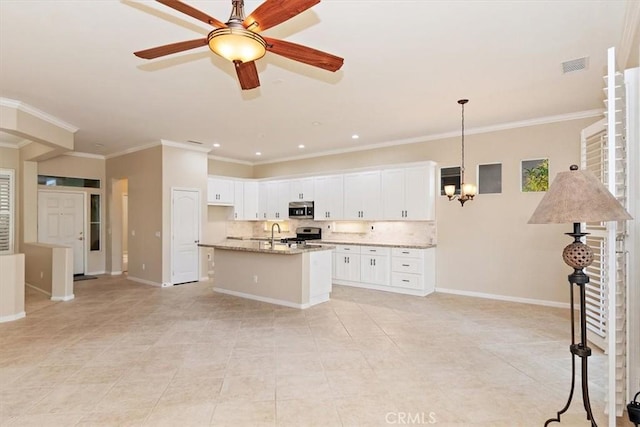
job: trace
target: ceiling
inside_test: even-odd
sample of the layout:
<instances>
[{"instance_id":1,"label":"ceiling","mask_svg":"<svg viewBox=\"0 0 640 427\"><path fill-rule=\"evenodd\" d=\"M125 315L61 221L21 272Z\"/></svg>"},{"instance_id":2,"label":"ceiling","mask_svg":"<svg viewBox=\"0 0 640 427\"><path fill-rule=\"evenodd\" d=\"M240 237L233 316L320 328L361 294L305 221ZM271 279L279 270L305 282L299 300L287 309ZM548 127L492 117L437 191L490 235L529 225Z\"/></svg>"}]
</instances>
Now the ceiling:
<instances>
[{"instance_id":1,"label":"ceiling","mask_svg":"<svg viewBox=\"0 0 640 427\"><path fill-rule=\"evenodd\" d=\"M107 156L163 140L178 142L197 141L212 149L210 154L253 164L392 143L418 141L436 135L460 132L460 98L471 99L465 108L465 127L473 129L603 108L602 77L605 73L607 48L620 45L627 1L477 1L325 0L292 19L265 31L264 35L305 45L343 57L345 66L334 74L269 53L257 62L261 87L246 92L240 89L233 66L204 47L149 61L135 57L132 52L174 42L205 37L212 27L157 2L109 1L0 1L0 97L23 102L79 129L75 136L76 151ZM222 21L229 19L231 0L205 1L184 1ZM588 69L563 75L561 62L588 56ZM245 8L247 15L262 2L246 0Z\"/></svg>"}]
</instances>

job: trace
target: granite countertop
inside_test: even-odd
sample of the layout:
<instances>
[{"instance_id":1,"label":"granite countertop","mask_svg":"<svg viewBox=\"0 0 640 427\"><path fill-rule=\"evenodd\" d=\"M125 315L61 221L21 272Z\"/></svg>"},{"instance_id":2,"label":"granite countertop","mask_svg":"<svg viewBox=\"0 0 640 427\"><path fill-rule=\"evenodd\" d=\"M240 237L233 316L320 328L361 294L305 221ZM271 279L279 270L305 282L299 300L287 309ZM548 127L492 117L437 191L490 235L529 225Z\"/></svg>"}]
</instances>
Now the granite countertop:
<instances>
[{"instance_id":1,"label":"granite countertop","mask_svg":"<svg viewBox=\"0 0 640 427\"><path fill-rule=\"evenodd\" d=\"M375 246L397 248L425 249L429 248L433 248L437 246L436 244L407 244L395 243L373 242L361 242L333 240L327 240L323 239L315 242L319 242L324 244L339 245L337 244L344 245L371 246Z\"/></svg>"},{"instance_id":2,"label":"granite countertop","mask_svg":"<svg viewBox=\"0 0 640 427\"><path fill-rule=\"evenodd\" d=\"M198 246L205 247L210 247L216 249L232 250L249 252L268 253L272 254L291 255L299 254L316 251L331 250L335 249L335 246L324 244L320 242L316 242L308 245L299 245L296 247L290 247L289 245L277 242L272 249L270 242L264 241L241 240L235 239L231 239L219 243L213 244L200 243Z\"/></svg>"}]
</instances>

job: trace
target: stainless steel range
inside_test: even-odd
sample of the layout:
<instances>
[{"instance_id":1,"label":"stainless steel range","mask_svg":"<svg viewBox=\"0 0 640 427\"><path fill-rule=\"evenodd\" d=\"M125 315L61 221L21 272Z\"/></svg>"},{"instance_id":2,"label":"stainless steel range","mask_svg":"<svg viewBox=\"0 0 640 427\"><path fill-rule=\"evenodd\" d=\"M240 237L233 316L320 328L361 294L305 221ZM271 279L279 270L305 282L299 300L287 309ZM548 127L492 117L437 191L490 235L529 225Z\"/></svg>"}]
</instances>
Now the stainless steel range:
<instances>
[{"instance_id":1,"label":"stainless steel range","mask_svg":"<svg viewBox=\"0 0 640 427\"><path fill-rule=\"evenodd\" d=\"M309 241L321 239L321 228L317 227L297 227L296 230L296 237L287 238L281 239L281 243L293 244L304 245Z\"/></svg>"}]
</instances>

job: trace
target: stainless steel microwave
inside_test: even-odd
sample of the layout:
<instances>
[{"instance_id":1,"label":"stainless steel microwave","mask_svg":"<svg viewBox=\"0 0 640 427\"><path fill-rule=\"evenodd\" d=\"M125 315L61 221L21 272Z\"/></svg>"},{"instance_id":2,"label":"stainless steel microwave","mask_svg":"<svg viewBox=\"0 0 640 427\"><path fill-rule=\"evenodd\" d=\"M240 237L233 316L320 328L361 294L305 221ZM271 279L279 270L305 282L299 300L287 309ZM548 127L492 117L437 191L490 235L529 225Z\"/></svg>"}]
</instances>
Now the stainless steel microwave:
<instances>
[{"instance_id":1,"label":"stainless steel microwave","mask_svg":"<svg viewBox=\"0 0 640 427\"><path fill-rule=\"evenodd\" d=\"M295 202L289 202L289 218L296 219L313 219L314 215L314 201L297 201Z\"/></svg>"}]
</instances>

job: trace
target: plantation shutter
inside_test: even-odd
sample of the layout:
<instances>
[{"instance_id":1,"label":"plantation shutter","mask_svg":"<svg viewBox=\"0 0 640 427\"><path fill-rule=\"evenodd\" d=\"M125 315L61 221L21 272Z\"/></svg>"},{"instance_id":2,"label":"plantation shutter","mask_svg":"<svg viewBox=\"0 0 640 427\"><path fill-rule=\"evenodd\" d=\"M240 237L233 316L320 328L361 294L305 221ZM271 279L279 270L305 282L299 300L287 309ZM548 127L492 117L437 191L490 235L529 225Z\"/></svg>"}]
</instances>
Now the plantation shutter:
<instances>
[{"instance_id":1,"label":"plantation shutter","mask_svg":"<svg viewBox=\"0 0 640 427\"><path fill-rule=\"evenodd\" d=\"M626 243L628 236L626 220L619 222L595 223L586 223L586 231L590 233L584 242L594 251L594 262L585 270L591 279L586 288L586 307L588 338L590 342L607 352L609 364L605 412L609 413L611 417L620 416L625 404L627 371L626 362L626 304L626 297L628 270ZM627 147L625 117L625 92L623 75L615 71L615 61L609 57L609 73L605 78L605 119L582 131L581 143L582 167L594 173L625 208L628 208L628 194ZM611 49L609 55L614 55Z\"/></svg>"},{"instance_id":2,"label":"plantation shutter","mask_svg":"<svg viewBox=\"0 0 640 427\"><path fill-rule=\"evenodd\" d=\"M13 226L14 220L13 216L14 204L13 199L13 180L14 174L12 170L8 170L0 169L0 254L4 254L13 253Z\"/></svg>"}]
</instances>

